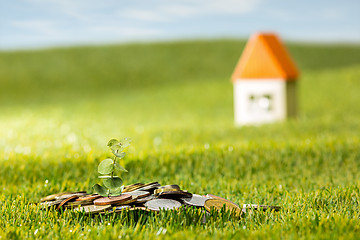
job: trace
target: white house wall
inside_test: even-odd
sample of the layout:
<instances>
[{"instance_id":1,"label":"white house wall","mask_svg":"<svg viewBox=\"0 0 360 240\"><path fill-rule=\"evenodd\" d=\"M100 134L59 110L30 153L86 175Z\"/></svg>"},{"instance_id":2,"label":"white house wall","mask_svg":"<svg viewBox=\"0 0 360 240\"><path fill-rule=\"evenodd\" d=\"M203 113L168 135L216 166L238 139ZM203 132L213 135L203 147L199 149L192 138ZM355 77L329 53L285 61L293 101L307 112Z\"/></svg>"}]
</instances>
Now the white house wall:
<instances>
[{"instance_id":1,"label":"white house wall","mask_svg":"<svg viewBox=\"0 0 360 240\"><path fill-rule=\"evenodd\" d=\"M234 82L234 104L235 124L240 125L268 123L285 119L286 117L286 82L282 79L240 79Z\"/></svg>"}]
</instances>

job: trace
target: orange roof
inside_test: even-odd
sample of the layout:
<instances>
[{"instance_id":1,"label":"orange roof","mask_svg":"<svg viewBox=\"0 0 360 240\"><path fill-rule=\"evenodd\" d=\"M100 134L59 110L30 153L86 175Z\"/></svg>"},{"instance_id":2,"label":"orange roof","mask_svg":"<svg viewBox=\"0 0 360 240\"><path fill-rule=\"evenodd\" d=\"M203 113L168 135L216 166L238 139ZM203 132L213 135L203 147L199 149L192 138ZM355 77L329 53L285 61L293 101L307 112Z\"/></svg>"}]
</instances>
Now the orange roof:
<instances>
[{"instance_id":1,"label":"orange roof","mask_svg":"<svg viewBox=\"0 0 360 240\"><path fill-rule=\"evenodd\" d=\"M285 47L280 40L275 34L267 33L260 33L252 36L246 45L244 50L232 75L232 81L242 78L250 79L253 78L257 79L262 78L281 78L287 80L294 80L298 77L299 73L295 65Z\"/></svg>"}]
</instances>

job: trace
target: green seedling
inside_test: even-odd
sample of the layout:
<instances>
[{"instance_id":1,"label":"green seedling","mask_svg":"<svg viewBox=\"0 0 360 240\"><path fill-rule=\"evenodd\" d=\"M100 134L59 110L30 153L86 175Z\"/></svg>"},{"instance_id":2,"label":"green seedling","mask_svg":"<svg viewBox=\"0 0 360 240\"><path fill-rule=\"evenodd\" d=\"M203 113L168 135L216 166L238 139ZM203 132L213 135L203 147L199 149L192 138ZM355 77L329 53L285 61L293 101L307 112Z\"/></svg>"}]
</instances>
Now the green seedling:
<instances>
[{"instance_id":1,"label":"green seedling","mask_svg":"<svg viewBox=\"0 0 360 240\"><path fill-rule=\"evenodd\" d=\"M98 166L98 173L100 174L99 178L102 178L103 186L99 184L95 184L93 187L98 194L102 196L116 196L121 195L124 187L123 185L123 180L118 176L114 174L118 173L119 175L123 172L128 172L125 168L119 164L117 160L123 159L126 154L124 151L131 143L131 138L125 138L120 141L116 139L111 139L107 145L110 149L114 155L113 159L109 158L101 161Z\"/></svg>"}]
</instances>

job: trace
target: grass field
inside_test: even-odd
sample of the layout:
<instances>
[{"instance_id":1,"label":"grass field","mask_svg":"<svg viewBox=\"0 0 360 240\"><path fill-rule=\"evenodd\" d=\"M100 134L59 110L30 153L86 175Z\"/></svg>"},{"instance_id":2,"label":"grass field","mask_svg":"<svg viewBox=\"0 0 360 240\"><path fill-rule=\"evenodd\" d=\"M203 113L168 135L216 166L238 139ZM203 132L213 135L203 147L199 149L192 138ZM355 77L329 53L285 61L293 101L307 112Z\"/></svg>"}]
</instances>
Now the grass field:
<instances>
[{"instance_id":1,"label":"grass field","mask_svg":"<svg viewBox=\"0 0 360 240\"><path fill-rule=\"evenodd\" d=\"M297 44L287 44L302 73L299 85L299 117L295 120L256 127L234 128L233 123L232 87L229 78L245 43L238 40L199 41L68 48L30 51L0 52L0 239L47 238L77 239L82 238L109 238L144 239L203 238L224 239L243 238L360 239L360 46ZM97 182L97 165L100 160L110 155L105 143L112 137L131 137L133 141L124 163L129 173L122 175L125 183L158 181L163 184L177 184L191 192L202 194L210 193L225 197L239 204L256 203L282 206L282 211L253 214L239 220L231 218L225 214L211 217L205 225L193 220L201 214L196 212L139 215L138 213L92 218L70 212L63 214L42 211L35 205L28 205L46 195L62 191L91 190L91 186Z\"/></svg>"}]
</instances>

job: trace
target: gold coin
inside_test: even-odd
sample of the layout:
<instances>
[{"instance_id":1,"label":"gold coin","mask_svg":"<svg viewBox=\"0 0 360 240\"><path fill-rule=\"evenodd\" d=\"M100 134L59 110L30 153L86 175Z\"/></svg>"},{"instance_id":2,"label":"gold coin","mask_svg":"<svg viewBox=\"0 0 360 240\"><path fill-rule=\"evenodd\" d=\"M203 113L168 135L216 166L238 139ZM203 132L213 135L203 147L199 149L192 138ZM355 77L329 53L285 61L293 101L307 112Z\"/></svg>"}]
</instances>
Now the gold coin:
<instances>
[{"instance_id":1,"label":"gold coin","mask_svg":"<svg viewBox=\"0 0 360 240\"><path fill-rule=\"evenodd\" d=\"M84 206L72 209L75 211L79 211L80 212L84 211L86 213L100 213L111 208L111 205L104 205L100 206L96 205L87 205L89 206Z\"/></svg>"},{"instance_id":2,"label":"gold coin","mask_svg":"<svg viewBox=\"0 0 360 240\"><path fill-rule=\"evenodd\" d=\"M125 187L124 186L123 193L127 192L134 191L143 187L145 185L142 183L135 183L137 184L133 184Z\"/></svg>"},{"instance_id":3,"label":"gold coin","mask_svg":"<svg viewBox=\"0 0 360 240\"><path fill-rule=\"evenodd\" d=\"M208 194L204 197L208 197L214 199L219 199L230 202L231 203L235 205L240 208L239 205L229 200L215 195L209 194Z\"/></svg>"},{"instance_id":4,"label":"gold coin","mask_svg":"<svg viewBox=\"0 0 360 240\"><path fill-rule=\"evenodd\" d=\"M158 188L164 189L162 188L167 188L181 190L179 186L179 185L174 184L172 185L165 185Z\"/></svg>"},{"instance_id":5,"label":"gold coin","mask_svg":"<svg viewBox=\"0 0 360 240\"><path fill-rule=\"evenodd\" d=\"M157 195L163 192L180 191L178 190L180 189L172 188L163 188L161 189L162 188L156 189L154 192L155 195Z\"/></svg>"},{"instance_id":6,"label":"gold coin","mask_svg":"<svg viewBox=\"0 0 360 240\"><path fill-rule=\"evenodd\" d=\"M53 201L47 201L39 203L40 206L42 206L42 208L49 208L53 206L57 207L63 200L57 200Z\"/></svg>"},{"instance_id":7,"label":"gold coin","mask_svg":"<svg viewBox=\"0 0 360 240\"><path fill-rule=\"evenodd\" d=\"M210 212L212 208L219 210L221 210L225 205L225 209L228 211L231 211L236 213L237 216L241 216L243 213L241 209L233 203L230 202L230 201L219 199L209 199L205 201L205 205L204 206L206 210Z\"/></svg>"},{"instance_id":8,"label":"gold coin","mask_svg":"<svg viewBox=\"0 0 360 240\"><path fill-rule=\"evenodd\" d=\"M95 200L84 200L78 201L78 199L77 199L73 202L69 202L64 206L67 208L77 207L80 206L93 205L93 201Z\"/></svg>"}]
</instances>

